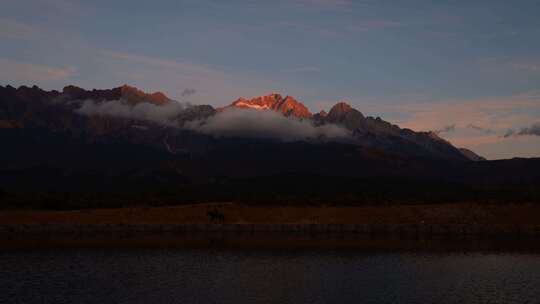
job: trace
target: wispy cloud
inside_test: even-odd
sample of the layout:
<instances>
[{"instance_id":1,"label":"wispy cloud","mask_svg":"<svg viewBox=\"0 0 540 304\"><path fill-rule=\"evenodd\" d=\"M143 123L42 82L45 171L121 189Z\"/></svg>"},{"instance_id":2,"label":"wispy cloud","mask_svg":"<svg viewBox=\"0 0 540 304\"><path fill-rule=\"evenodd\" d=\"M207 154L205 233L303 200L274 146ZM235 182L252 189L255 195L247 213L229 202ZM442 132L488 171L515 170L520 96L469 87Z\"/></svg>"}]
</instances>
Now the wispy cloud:
<instances>
[{"instance_id":1,"label":"wispy cloud","mask_svg":"<svg viewBox=\"0 0 540 304\"><path fill-rule=\"evenodd\" d=\"M342 38L355 33L367 33L367 32L401 28L405 26L405 24L397 21L381 19L371 19L357 22L353 24L346 26L324 27L319 24L309 23L296 20L279 20L263 24L255 25L250 26L247 30L250 31L270 31L274 32L280 30L286 30L290 32L299 32L307 34L313 34L321 37L330 38ZM242 31L247 29L238 29Z\"/></svg>"},{"instance_id":2,"label":"wispy cloud","mask_svg":"<svg viewBox=\"0 0 540 304\"><path fill-rule=\"evenodd\" d=\"M28 24L17 21L12 19L0 18L0 37L3 38L14 39L27 40L36 38L40 38L44 36L43 31L35 27Z\"/></svg>"},{"instance_id":3,"label":"wispy cloud","mask_svg":"<svg viewBox=\"0 0 540 304\"><path fill-rule=\"evenodd\" d=\"M448 125L440 129L432 131L438 135L440 135L444 133L448 133L453 132L456 130L456 124L450 124L452 125Z\"/></svg>"},{"instance_id":4,"label":"wispy cloud","mask_svg":"<svg viewBox=\"0 0 540 304\"><path fill-rule=\"evenodd\" d=\"M487 70L492 73L496 72L501 73L519 75L523 76L540 75L540 63L535 59L529 59L506 57L485 57L478 60L479 66Z\"/></svg>"},{"instance_id":5,"label":"wispy cloud","mask_svg":"<svg viewBox=\"0 0 540 304\"><path fill-rule=\"evenodd\" d=\"M462 15L453 14L446 12L436 12L432 14L429 14L428 18L430 23L438 25L444 25L456 27L457 26L461 26L465 24L465 17Z\"/></svg>"},{"instance_id":6,"label":"wispy cloud","mask_svg":"<svg viewBox=\"0 0 540 304\"><path fill-rule=\"evenodd\" d=\"M533 135L534 136L540 136L540 122L537 122L531 125L532 126L522 128L518 131L510 130L504 135L504 137L519 136Z\"/></svg>"},{"instance_id":7,"label":"wispy cloud","mask_svg":"<svg viewBox=\"0 0 540 304\"><path fill-rule=\"evenodd\" d=\"M321 5L339 5L337 6L344 5L350 5L352 4L352 0L298 0L305 3Z\"/></svg>"},{"instance_id":8,"label":"wispy cloud","mask_svg":"<svg viewBox=\"0 0 540 304\"><path fill-rule=\"evenodd\" d=\"M540 64L528 63L530 64L518 63L512 63L510 64L511 68L512 68L519 71L533 72L535 73L540 72Z\"/></svg>"},{"instance_id":9,"label":"wispy cloud","mask_svg":"<svg viewBox=\"0 0 540 304\"><path fill-rule=\"evenodd\" d=\"M196 89L191 88L187 88L185 89L181 92L181 96L184 97L190 96L196 94Z\"/></svg>"},{"instance_id":10,"label":"wispy cloud","mask_svg":"<svg viewBox=\"0 0 540 304\"><path fill-rule=\"evenodd\" d=\"M455 37L456 35L457 34L446 31L440 31L428 30L426 31L421 31L420 34L427 37L428 38L443 39L447 39Z\"/></svg>"},{"instance_id":11,"label":"wispy cloud","mask_svg":"<svg viewBox=\"0 0 540 304\"><path fill-rule=\"evenodd\" d=\"M108 67L121 84L128 81L151 90L163 90L171 97L183 100L188 97L190 102L204 104L209 104L222 106L238 98L240 94L259 95L276 87L274 83L261 77L242 72L236 69L231 71L220 68L168 58L155 57L138 54L114 51L101 51L101 65ZM186 91L185 87L194 90L196 94L185 95L192 91Z\"/></svg>"},{"instance_id":12,"label":"wispy cloud","mask_svg":"<svg viewBox=\"0 0 540 304\"><path fill-rule=\"evenodd\" d=\"M54 9L66 12L75 13L75 12L80 13L82 9L81 8L77 1L69 0L37 0L44 3L54 8Z\"/></svg>"},{"instance_id":13,"label":"wispy cloud","mask_svg":"<svg viewBox=\"0 0 540 304\"><path fill-rule=\"evenodd\" d=\"M130 53L110 51L102 51L101 53L105 56L115 59L137 62L143 64L151 65L156 66L163 68L184 70L186 71L200 73L211 74L222 73L216 69L208 68L203 65L183 62L176 61L176 60L153 57L142 55Z\"/></svg>"},{"instance_id":14,"label":"wispy cloud","mask_svg":"<svg viewBox=\"0 0 540 304\"><path fill-rule=\"evenodd\" d=\"M527 143L522 140L516 143L512 150L505 150L500 147L506 147L509 140L516 141L517 137L504 137L508 130L523 130L518 127L525 125L533 126L540 115L540 94L532 92L504 97L495 97L466 100L454 100L423 102L409 102L402 104L379 104L371 106L360 106L359 109L368 108L382 114L383 119L388 116L384 113L394 113L392 122L404 127L419 131L428 131L433 130L440 131L442 136L458 147L465 147L482 154L491 159L522 155L539 155L539 149L534 153L535 143ZM530 127L522 133L532 133L535 129ZM514 131L514 134L521 131Z\"/></svg>"},{"instance_id":15,"label":"wispy cloud","mask_svg":"<svg viewBox=\"0 0 540 304\"><path fill-rule=\"evenodd\" d=\"M64 15L80 15L85 13L85 11L77 1L69 0L6 0L24 8L33 7L41 12L45 11L49 12L50 11L56 14L60 13Z\"/></svg>"},{"instance_id":16,"label":"wispy cloud","mask_svg":"<svg viewBox=\"0 0 540 304\"><path fill-rule=\"evenodd\" d=\"M469 100L452 100L428 103L415 103L396 106L400 111L409 114L405 121L398 122L413 129L428 130L439 129L441 125L445 126L455 124L458 126L482 125L495 130L505 130L524 121L533 121L540 112L540 97L535 94L521 94L505 97L498 97Z\"/></svg>"},{"instance_id":17,"label":"wispy cloud","mask_svg":"<svg viewBox=\"0 0 540 304\"><path fill-rule=\"evenodd\" d=\"M348 30L354 32L359 32L364 33L377 30L382 30L386 29L399 28L406 26L403 23L395 21L382 19L376 19L374 20L367 20L359 22L353 25L347 27Z\"/></svg>"},{"instance_id":18,"label":"wispy cloud","mask_svg":"<svg viewBox=\"0 0 540 304\"><path fill-rule=\"evenodd\" d=\"M476 125L471 123L466 126L466 128L473 130L479 131L484 133L487 134L491 134L495 133L495 131L489 128L484 127Z\"/></svg>"},{"instance_id":19,"label":"wispy cloud","mask_svg":"<svg viewBox=\"0 0 540 304\"><path fill-rule=\"evenodd\" d=\"M353 0L294 0L295 3L298 4L308 7L312 8L335 9L347 8L353 5Z\"/></svg>"},{"instance_id":20,"label":"wispy cloud","mask_svg":"<svg viewBox=\"0 0 540 304\"><path fill-rule=\"evenodd\" d=\"M64 81L76 73L76 69L72 67L67 67L63 68L59 67L53 67L45 65L10 60L4 59L0 59L0 79L9 83L13 81L18 82L23 82L27 83L38 82Z\"/></svg>"},{"instance_id":21,"label":"wispy cloud","mask_svg":"<svg viewBox=\"0 0 540 304\"><path fill-rule=\"evenodd\" d=\"M0 17L0 38L17 40L28 41L51 47L57 48L61 44L63 48L77 46L87 49L90 47L84 44L79 33L72 31L69 29L59 29L57 28L53 29L37 25L27 21L22 22L19 20L8 18L4 18Z\"/></svg>"},{"instance_id":22,"label":"wispy cloud","mask_svg":"<svg viewBox=\"0 0 540 304\"><path fill-rule=\"evenodd\" d=\"M261 25L255 26L250 27L250 30L275 31L279 30L283 30L313 34L320 36L329 38L333 38L342 37L343 35L342 31L337 30L323 27L304 22L302 22L295 20L280 20Z\"/></svg>"},{"instance_id":23,"label":"wispy cloud","mask_svg":"<svg viewBox=\"0 0 540 304\"><path fill-rule=\"evenodd\" d=\"M282 73L303 73L316 72L320 72L320 69L317 67L310 66L306 66L304 67L288 68L279 70Z\"/></svg>"}]
</instances>

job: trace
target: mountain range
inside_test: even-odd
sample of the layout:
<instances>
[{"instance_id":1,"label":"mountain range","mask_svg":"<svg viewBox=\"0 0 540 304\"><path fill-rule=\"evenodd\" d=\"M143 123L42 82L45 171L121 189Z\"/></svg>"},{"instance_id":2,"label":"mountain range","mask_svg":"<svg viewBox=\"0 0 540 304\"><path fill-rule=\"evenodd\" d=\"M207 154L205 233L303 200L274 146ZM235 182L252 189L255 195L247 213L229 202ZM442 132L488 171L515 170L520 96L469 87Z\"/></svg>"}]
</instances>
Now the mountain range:
<instances>
[{"instance_id":1,"label":"mountain range","mask_svg":"<svg viewBox=\"0 0 540 304\"><path fill-rule=\"evenodd\" d=\"M0 138L2 145L0 156L0 197L14 205L36 206L35 193L52 193L76 193L76 206L64 199L52 199L55 208L86 207L78 201L82 193L90 193L92 205L104 203L91 193L139 193L152 193L152 199L162 202L180 199L184 201L233 200L254 201L342 201L358 203L372 201L509 199L530 201L539 199L540 159L521 159L489 161L469 150L455 147L432 132L416 132L364 114L343 102L337 103L328 112L311 113L308 108L295 98L274 93L249 99L240 98L225 106L217 108L174 101L161 92L148 94L136 88L125 85L114 89L88 90L69 85L61 91L46 91L36 87L0 86Z\"/></svg>"},{"instance_id":2,"label":"mountain range","mask_svg":"<svg viewBox=\"0 0 540 304\"><path fill-rule=\"evenodd\" d=\"M313 115L307 107L293 97L288 96L284 98L279 94L272 94L249 99L239 98L227 106L216 109L208 105L184 105L172 100L160 92L149 94L130 86L125 85L117 88L102 90L86 90L73 86L67 86L61 91L44 91L37 87L0 87L0 127L40 128L76 137L85 136L86 140L93 142L116 142L143 144L167 150L172 153L181 152L191 153L200 151L200 141L213 141L193 127L193 122L204 125L207 118L236 109L247 109L251 111L273 111L293 120L298 120L317 128L327 125L333 125L346 129L350 136L341 140L361 147L376 149L395 155L460 160L483 160L473 152L458 149L432 132L415 132L409 129L402 129L379 118L365 117L361 112L342 102L338 103L331 108L327 114L323 111ZM248 132L251 126L243 126ZM257 133L249 136L257 138ZM230 121L233 125L238 122Z\"/></svg>"}]
</instances>

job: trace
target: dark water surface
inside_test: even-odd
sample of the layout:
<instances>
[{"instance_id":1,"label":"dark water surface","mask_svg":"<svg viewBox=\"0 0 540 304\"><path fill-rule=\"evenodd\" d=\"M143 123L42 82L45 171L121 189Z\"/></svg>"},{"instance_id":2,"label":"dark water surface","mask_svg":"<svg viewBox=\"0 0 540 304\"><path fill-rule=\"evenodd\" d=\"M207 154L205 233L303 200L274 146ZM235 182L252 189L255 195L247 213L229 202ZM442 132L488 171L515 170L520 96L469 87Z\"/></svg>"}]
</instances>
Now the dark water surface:
<instances>
[{"instance_id":1,"label":"dark water surface","mask_svg":"<svg viewBox=\"0 0 540 304\"><path fill-rule=\"evenodd\" d=\"M0 303L538 303L540 299L540 254L508 252L367 252L360 250L291 250L270 249L266 250L188 249L163 249L65 248L60 250L36 249L0 250Z\"/></svg>"}]
</instances>

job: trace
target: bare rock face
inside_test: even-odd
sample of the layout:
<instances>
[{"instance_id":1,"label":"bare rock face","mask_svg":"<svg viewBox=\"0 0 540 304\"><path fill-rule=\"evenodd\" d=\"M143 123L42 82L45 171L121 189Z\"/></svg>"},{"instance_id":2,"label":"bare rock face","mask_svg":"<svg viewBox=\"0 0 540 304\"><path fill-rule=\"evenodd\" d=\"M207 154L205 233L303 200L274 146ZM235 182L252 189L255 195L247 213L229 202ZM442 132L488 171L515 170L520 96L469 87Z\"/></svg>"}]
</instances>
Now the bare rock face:
<instances>
[{"instance_id":1,"label":"bare rock face","mask_svg":"<svg viewBox=\"0 0 540 304\"><path fill-rule=\"evenodd\" d=\"M324 124L324 121L328 114L326 111L322 110L320 112L313 115L312 119L314 123L316 126L320 126L320 125Z\"/></svg>"},{"instance_id":2,"label":"bare rock face","mask_svg":"<svg viewBox=\"0 0 540 304\"><path fill-rule=\"evenodd\" d=\"M396 154L409 155L414 155L420 157L430 157L460 160L466 159L452 144L439 137L434 134L423 132L417 132L407 129L402 129L398 126L385 121L380 118L366 117L359 111L353 108L348 104L344 102L340 102L333 106L326 116L320 115L315 115L314 120L316 125L328 123L340 125L353 132L356 142L360 145L371 148L378 149Z\"/></svg>"},{"instance_id":3,"label":"bare rock face","mask_svg":"<svg viewBox=\"0 0 540 304\"><path fill-rule=\"evenodd\" d=\"M160 92L156 92L148 94L136 88L127 85L123 85L120 89L122 98L129 101L133 103L147 102L158 105L163 105L168 103L172 101L164 93Z\"/></svg>"},{"instance_id":4,"label":"bare rock face","mask_svg":"<svg viewBox=\"0 0 540 304\"><path fill-rule=\"evenodd\" d=\"M345 115L350 112L354 111L354 109L348 104L344 102L339 102L333 106L330 110L328 117L330 119L332 119L332 117L338 118L339 117Z\"/></svg>"},{"instance_id":5,"label":"bare rock face","mask_svg":"<svg viewBox=\"0 0 540 304\"><path fill-rule=\"evenodd\" d=\"M280 113L286 116L290 116L303 119L311 118L313 116L306 106L299 102L294 97L288 96L284 98L279 94L274 93L269 95L255 97L249 100L241 97L227 107L248 108L259 110L272 110Z\"/></svg>"},{"instance_id":6,"label":"bare rock face","mask_svg":"<svg viewBox=\"0 0 540 304\"><path fill-rule=\"evenodd\" d=\"M346 103L340 102L333 106L325 118L325 122L344 125L347 129L351 130L355 130L360 129L365 125L365 118L363 114Z\"/></svg>"},{"instance_id":7,"label":"bare rock face","mask_svg":"<svg viewBox=\"0 0 540 304\"><path fill-rule=\"evenodd\" d=\"M325 118L328 114L326 111L322 110L320 112L315 115L317 115L322 118Z\"/></svg>"},{"instance_id":8,"label":"bare rock face","mask_svg":"<svg viewBox=\"0 0 540 304\"><path fill-rule=\"evenodd\" d=\"M111 89L102 89L85 90L76 86L69 85L63 88L62 93L59 97L60 100L86 100L90 99L97 102L102 101L118 100L122 99L133 105L143 102L151 103L157 105L163 105L172 101L164 93L158 92L148 94L134 87L126 85Z\"/></svg>"}]
</instances>

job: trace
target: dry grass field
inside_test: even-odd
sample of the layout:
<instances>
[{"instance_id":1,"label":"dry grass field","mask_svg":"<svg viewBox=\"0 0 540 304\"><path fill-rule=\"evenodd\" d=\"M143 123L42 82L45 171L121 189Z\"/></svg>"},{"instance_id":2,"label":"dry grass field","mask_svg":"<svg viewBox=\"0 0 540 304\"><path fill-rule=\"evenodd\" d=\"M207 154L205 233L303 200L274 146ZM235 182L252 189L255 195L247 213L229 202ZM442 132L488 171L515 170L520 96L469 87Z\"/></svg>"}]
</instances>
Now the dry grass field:
<instances>
[{"instance_id":1,"label":"dry grass field","mask_svg":"<svg viewBox=\"0 0 540 304\"><path fill-rule=\"evenodd\" d=\"M346 207L328 207L320 206L293 207L273 206L257 207L226 203L218 204L199 204L168 207L145 207L110 209L103 209L72 211L34 211L30 210L14 211L0 211L0 224L8 225L25 224L163 224L210 223L209 211L215 210L224 215L223 223L268 223L329 224L469 224L496 225L540 225L540 206L531 204L485 205L463 203L457 204L425 205Z\"/></svg>"}]
</instances>

